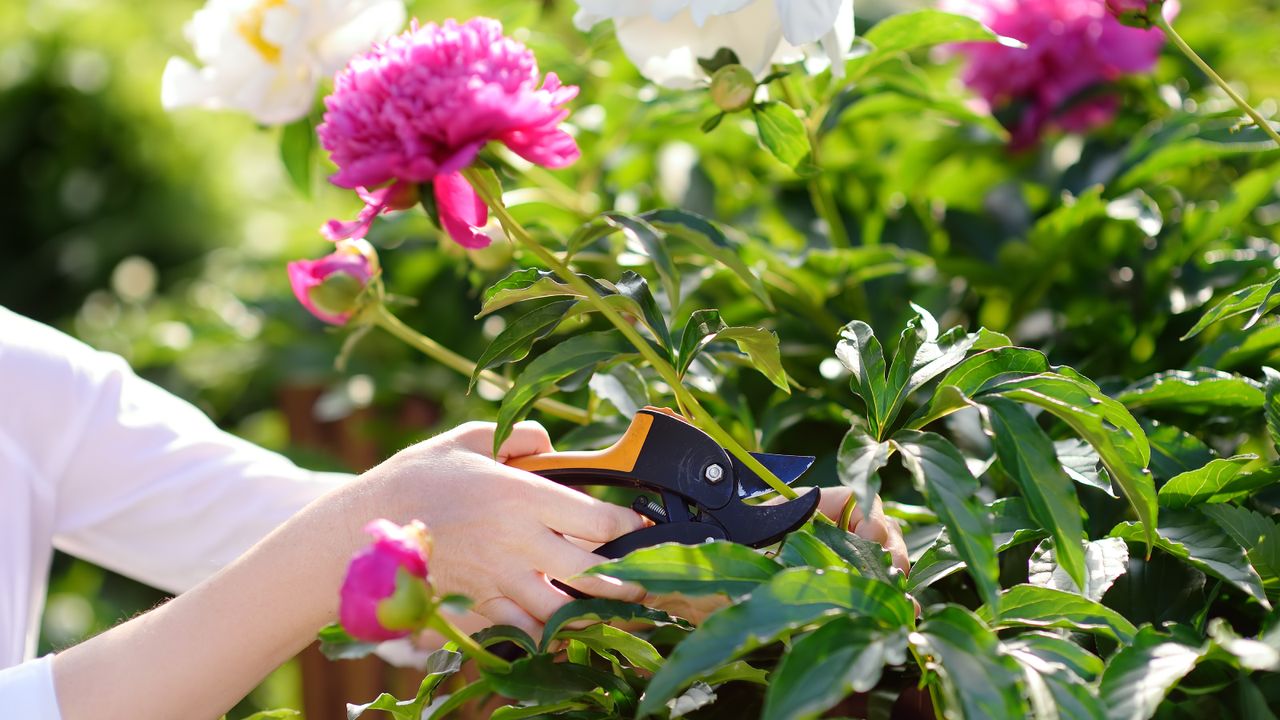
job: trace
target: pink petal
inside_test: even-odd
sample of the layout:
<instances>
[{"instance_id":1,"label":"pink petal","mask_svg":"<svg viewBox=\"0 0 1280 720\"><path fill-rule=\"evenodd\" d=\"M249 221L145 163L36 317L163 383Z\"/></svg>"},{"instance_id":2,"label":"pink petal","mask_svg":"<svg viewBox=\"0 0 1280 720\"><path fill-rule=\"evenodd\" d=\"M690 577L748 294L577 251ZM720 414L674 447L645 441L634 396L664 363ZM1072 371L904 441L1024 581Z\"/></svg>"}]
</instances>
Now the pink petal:
<instances>
[{"instance_id":1,"label":"pink petal","mask_svg":"<svg viewBox=\"0 0 1280 720\"><path fill-rule=\"evenodd\" d=\"M460 173L436 177L434 184L434 192L440 221L444 229L456 243L468 248L483 248L490 244L491 238L481 230L488 220L488 209L484 202Z\"/></svg>"}]
</instances>

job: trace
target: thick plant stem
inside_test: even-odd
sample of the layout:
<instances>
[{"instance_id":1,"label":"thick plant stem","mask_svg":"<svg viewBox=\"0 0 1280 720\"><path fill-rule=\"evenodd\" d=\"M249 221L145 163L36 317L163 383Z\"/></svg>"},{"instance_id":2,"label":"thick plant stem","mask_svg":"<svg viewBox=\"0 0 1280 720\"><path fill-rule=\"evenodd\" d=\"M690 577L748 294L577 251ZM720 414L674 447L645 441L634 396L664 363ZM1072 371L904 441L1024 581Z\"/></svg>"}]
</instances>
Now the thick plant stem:
<instances>
[{"instance_id":1,"label":"thick plant stem","mask_svg":"<svg viewBox=\"0 0 1280 720\"><path fill-rule=\"evenodd\" d=\"M759 476L772 488L788 499L794 499L798 495L760 463L707 412L684 386L678 374L668 361L657 353L638 331L610 305L603 300L590 285L533 238L523 226L509 213L501 198L492 196L484 179L476 168L469 168L463 171L464 176L492 211L509 235L525 247L612 323L669 385L682 406L688 411L690 420Z\"/></svg>"},{"instance_id":2,"label":"thick plant stem","mask_svg":"<svg viewBox=\"0 0 1280 720\"><path fill-rule=\"evenodd\" d=\"M468 635L461 631L439 613L438 609L432 615L428 623L428 627L437 631L448 640L455 642L463 653L475 660L483 669L500 672L508 672L512 666L510 662L490 652Z\"/></svg>"},{"instance_id":3,"label":"thick plant stem","mask_svg":"<svg viewBox=\"0 0 1280 720\"><path fill-rule=\"evenodd\" d=\"M476 366L471 360L450 350L406 325L383 305L378 305L373 312L372 321L379 327L433 359L469 378L474 373ZM534 406L548 414L580 425L590 423L590 414L576 407L543 397ZM509 391L513 385L511 381L495 373L485 370L480 375L480 380L493 385L504 391Z\"/></svg>"},{"instance_id":4,"label":"thick plant stem","mask_svg":"<svg viewBox=\"0 0 1280 720\"><path fill-rule=\"evenodd\" d=\"M1280 145L1280 135L1270 122L1266 119L1241 96L1205 61L1190 46L1174 29L1171 24L1160 12L1156 11L1153 18L1156 26L1160 28L1177 48L1216 84L1252 119L1254 123Z\"/></svg>"}]
</instances>

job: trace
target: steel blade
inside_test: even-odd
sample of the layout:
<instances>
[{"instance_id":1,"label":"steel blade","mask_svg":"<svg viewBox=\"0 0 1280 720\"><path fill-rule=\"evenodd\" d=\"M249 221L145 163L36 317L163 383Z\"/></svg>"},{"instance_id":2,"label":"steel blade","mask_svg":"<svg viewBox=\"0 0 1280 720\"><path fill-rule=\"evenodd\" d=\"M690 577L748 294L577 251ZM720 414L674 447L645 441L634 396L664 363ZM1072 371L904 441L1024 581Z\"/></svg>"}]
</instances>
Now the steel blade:
<instances>
[{"instance_id":1,"label":"steel blade","mask_svg":"<svg viewBox=\"0 0 1280 720\"><path fill-rule=\"evenodd\" d=\"M815 460L814 456L801 456L752 452L751 455L772 472L786 485L791 485L808 470ZM740 498L753 498L772 491L769 485L734 456L733 461L736 478L738 482L737 491Z\"/></svg>"}]
</instances>

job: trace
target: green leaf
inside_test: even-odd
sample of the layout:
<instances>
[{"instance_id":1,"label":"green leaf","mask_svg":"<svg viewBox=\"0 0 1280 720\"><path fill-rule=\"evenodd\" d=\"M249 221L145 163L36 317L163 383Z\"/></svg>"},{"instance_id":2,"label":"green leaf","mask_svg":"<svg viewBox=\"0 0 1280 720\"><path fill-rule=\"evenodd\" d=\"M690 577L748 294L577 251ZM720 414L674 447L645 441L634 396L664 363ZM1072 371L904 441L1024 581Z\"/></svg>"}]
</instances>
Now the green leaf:
<instances>
[{"instance_id":1,"label":"green leaf","mask_svg":"<svg viewBox=\"0 0 1280 720\"><path fill-rule=\"evenodd\" d=\"M757 327L729 327L717 333L715 340L733 341L743 353L747 355L753 367L778 388L789 394L790 390L788 378L781 362L779 339L776 333Z\"/></svg>"},{"instance_id":2,"label":"green leaf","mask_svg":"<svg viewBox=\"0 0 1280 720\"><path fill-rule=\"evenodd\" d=\"M337 623L333 623L321 629L316 637L320 643L319 649L328 660L341 660L358 659L372 654L377 647L378 643L368 643L359 641L351 636Z\"/></svg>"},{"instance_id":3,"label":"green leaf","mask_svg":"<svg viewBox=\"0 0 1280 720\"><path fill-rule=\"evenodd\" d=\"M1077 438L1070 438L1054 442L1055 453L1063 469L1076 483L1098 489L1113 498L1119 497L1113 487L1108 474L1100 467L1101 461L1098 451L1086 442Z\"/></svg>"},{"instance_id":4,"label":"green leaf","mask_svg":"<svg viewBox=\"0 0 1280 720\"><path fill-rule=\"evenodd\" d=\"M874 47L873 51L849 61L846 68L849 77L856 79L897 53L949 43L995 41L1000 37L975 19L934 10L920 10L891 16L878 23L867 32L864 39Z\"/></svg>"},{"instance_id":5,"label":"green leaf","mask_svg":"<svg viewBox=\"0 0 1280 720\"><path fill-rule=\"evenodd\" d=\"M717 696L711 684L704 682L695 682L686 692L668 702L669 716L672 720L685 716L701 708L711 704L716 700Z\"/></svg>"},{"instance_id":6,"label":"green leaf","mask_svg":"<svg viewBox=\"0 0 1280 720\"><path fill-rule=\"evenodd\" d=\"M509 625L493 625L471 635L481 646L486 648L498 643L509 642L516 644L530 654L534 654L538 651L536 643L524 629Z\"/></svg>"},{"instance_id":7,"label":"green leaf","mask_svg":"<svg viewBox=\"0 0 1280 720\"><path fill-rule=\"evenodd\" d=\"M1036 548L1028 562L1028 581L1033 585L1075 593L1098 602L1118 577L1127 572L1129 555L1127 542L1119 538L1104 538L1099 540L1087 542L1085 546L1085 564L1086 576L1084 585L1079 584L1065 572L1056 559L1055 547L1052 541L1044 541Z\"/></svg>"},{"instance_id":8,"label":"green leaf","mask_svg":"<svg viewBox=\"0 0 1280 720\"><path fill-rule=\"evenodd\" d=\"M771 313L775 308L762 280L753 272L742 258L741 251L714 223L703 217L685 210L664 208L647 212L639 216L644 220L693 245L699 254L714 258L736 275L761 302Z\"/></svg>"},{"instance_id":9,"label":"green leaf","mask_svg":"<svg viewBox=\"0 0 1280 720\"><path fill-rule=\"evenodd\" d=\"M613 331L604 331L581 334L570 338L554 346L528 364L515 380L499 408L494 441L495 456L516 422L524 418L541 395L569 376L632 351L630 346L621 335Z\"/></svg>"},{"instance_id":10,"label":"green leaf","mask_svg":"<svg viewBox=\"0 0 1280 720\"><path fill-rule=\"evenodd\" d=\"M1198 322L1181 339L1186 340L1195 336L1214 323L1246 313L1254 313L1245 328L1251 327L1264 314L1280 304L1280 295L1276 294L1277 285L1280 281L1280 273L1264 282L1249 286L1236 291L1221 300L1202 316Z\"/></svg>"},{"instance_id":11,"label":"green leaf","mask_svg":"<svg viewBox=\"0 0 1280 720\"><path fill-rule=\"evenodd\" d=\"M446 648L434 652L428 657L425 677L421 682L415 698L402 701L387 693L383 693L369 703L361 705L347 704L347 720L354 720L369 710L378 710L389 713L398 720L420 720L424 709L438 685L460 669L463 658L461 653Z\"/></svg>"},{"instance_id":12,"label":"green leaf","mask_svg":"<svg viewBox=\"0 0 1280 720\"><path fill-rule=\"evenodd\" d=\"M801 529L787 535L778 557L787 567L833 568L847 569L847 562L830 547L809 532ZM810 530L820 526L815 523Z\"/></svg>"},{"instance_id":13,"label":"green leaf","mask_svg":"<svg viewBox=\"0 0 1280 720\"><path fill-rule=\"evenodd\" d=\"M832 550L861 576L879 581L899 589L903 586L905 577L893 568L891 554L880 544L825 523L814 523L813 533L819 540Z\"/></svg>"},{"instance_id":14,"label":"green leaf","mask_svg":"<svg viewBox=\"0 0 1280 720\"><path fill-rule=\"evenodd\" d=\"M591 693L596 689L631 694L631 690L622 679L609 673L579 664L556 662L554 655L540 654L519 659L511 663L509 672L483 671L494 692L505 697L543 705L575 700Z\"/></svg>"},{"instance_id":15,"label":"green leaf","mask_svg":"<svg viewBox=\"0 0 1280 720\"><path fill-rule=\"evenodd\" d=\"M1118 483L1142 524L1149 544L1153 541L1157 506L1154 482L1146 467L1150 459L1150 448L1141 427L1123 405L1103 394L1095 385L1065 374L1045 373L998 384L988 391L1010 398L1042 407L1063 421L1096 449L1114 480Z\"/></svg>"},{"instance_id":16,"label":"green leaf","mask_svg":"<svg viewBox=\"0 0 1280 720\"><path fill-rule=\"evenodd\" d=\"M1002 651L995 633L970 612L958 606L949 605L932 612L911 640L917 651L932 658L931 666L941 675L943 707L938 708L946 718L1024 718L1028 712L1020 688L1020 673L1016 662Z\"/></svg>"},{"instance_id":17,"label":"green leaf","mask_svg":"<svg viewBox=\"0 0 1280 720\"><path fill-rule=\"evenodd\" d=\"M1280 530L1274 520L1244 507L1223 504L1203 507L1201 511L1213 521L1245 550L1250 563L1261 578L1265 590L1273 597L1280 592Z\"/></svg>"},{"instance_id":18,"label":"green leaf","mask_svg":"<svg viewBox=\"0 0 1280 720\"><path fill-rule=\"evenodd\" d=\"M1158 479L1167 481L1181 473L1191 472L1206 465L1215 458L1215 453L1199 439L1174 426L1144 418L1141 423L1149 441L1151 450L1150 466L1154 476Z\"/></svg>"},{"instance_id":19,"label":"green leaf","mask_svg":"<svg viewBox=\"0 0 1280 720\"><path fill-rule=\"evenodd\" d=\"M588 383L591 390L599 397L610 402L623 417L630 419L641 409L649 404L648 388L644 378L634 365L622 363L607 370L595 373Z\"/></svg>"},{"instance_id":20,"label":"green leaf","mask_svg":"<svg viewBox=\"0 0 1280 720\"><path fill-rule=\"evenodd\" d=\"M625 659L631 666L655 673L661 666L664 659L649 642L621 629L605 624L596 624L581 630L560 630L557 636L562 639L576 640L605 656L618 655Z\"/></svg>"},{"instance_id":21,"label":"green leaf","mask_svg":"<svg viewBox=\"0 0 1280 720\"><path fill-rule=\"evenodd\" d=\"M702 677L719 666L755 648L770 644L794 631L827 617L852 611L889 629L909 627L914 617L914 610L904 594L886 585L836 569L790 568L780 572L741 602L722 609L708 617L699 629L677 645L664 666L653 677L642 699L637 716L643 717L658 711L687 684Z\"/></svg>"},{"instance_id":22,"label":"green leaf","mask_svg":"<svg viewBox=\"0 0 1280 720\"><path fill-rule=\"evenodd\" d=\"M697 58L697 62L707 75L711 75L721 68L730 65L740 64L739 56L732 49L725 47L721 47L709 58Z\"/></svg>"},{"instance_id":23,"label":"green leaf","mask_svg":"<svg viewBox=\"0 0 1280 720\"><path fill-rule=\"evenodd\" d=\"M688 628L688 624L660 610L649 608L639 604L600 598L588 598L571 601L559 608L546 622L539 649L545 652L562 628L569 623L580 620L591 620L603 622L642 623L660 626L675 625Z\"/></svg>"},{"instance_id":24,"label":"green leaf","mask_svg":"<svg viewBox=\"0 0 1280 720\"><path fill-rule=\"evenodd\" d=\"M640 218L611 212L601 215L605 221L622 231L624 235L633 247L649 257L661 281L668 298L670 307L675 308L679 305L680 293L678 274L659 230Z\"/></svg>"},{"instance_id":25,"label":"green leaf","mask_svg":"<svg viewBox=\"0 0 1280 720\"><path fill-rule=\"evenodd\" d=\"M1153 627L1144 627L1130 646L1122 648L1110 660L1101 678L1100 693L1107 708L1107 720L1146 720L1152 716L1168 692L1188 673L1192 670L1203 655L1203 651L1180 643L1161 635Z\"/></svg>"},{"instance_id":26,"label":"green leaf","mask_svg":"<svg viewBox=\"0 0 1280 720\"><path fill-rule=\"evenodd\" d=\"M947 373L938 383L939 392L935 393L929 404L919 410L908 424L911 429L919 429L933 421L967 405L966 399L974 396L991 385L1011 379L1049 372L1050 366L1044 355L1039 351L1016 347L1000 347L978 353L966 359ZM940 391L948 387L954 387L958 392L944 393Z\"/></svg>"},{"instance_id":27,"label":"green leaf","mask_svg":"<svg viewBox=\"0 0 1280 720\"><path fill-rule=\"evenodd\" d=\"M279 144L280 156L287 174L295 188L305 197L311 197L312 155L316 145L316 133L311 117L308 115L284 126L281 131Z\"/></svg>"},{"instance_id":28,"label":"green leaf","mask_svg":"<svg viewBox=\"0 0 1280 720\"><path fill-rule=\"evenodd\" d=\"M1196 510L1168 510L1161 513L1156 546L1165 551L1188 562L1195 567L1234 586L1257 600L1265 607L1270 607L1258 574L1249 563L1244 549L1216 524ZM1139 538L1139 529L1129 522L1118 524L1109 535L1135 541Z\"/></svg>"},{"instance_id":29,"label":"green leaf","mask_svg":"<svg viewBox=\"0 0 1280 720\"><path fill-rule=\"evenodd\" d=\"M1023 633L1012 639L1004 642L1005 649L1012 654L1030 654L1048 663L1060 665L1078 677L1090 683L1104 671L1103 661L1093 654L1061 635L1052 635L1040 632Z\"/></svg>"},{"instance_id":30,"label":"green leaf","mask_svg":"<svg viewBox=\"0 0 1280 720\"><path fill-rule=\"evenodd\" d=\"M669 359L674 359L672 353L674 348L669 328L664 317L659 309L646 280L635 272L629 270L623 272L615 286L619 294L632 300L640 308L643 321L655 335L661 348L665 351Z\"/></svg>"},{"instance_id":31,"label":"green leaf","mask_svg":"<svg viewBox=\"0 0 1280 720\"><path fill-rule=\"evenodd\" d=\"M1085 552L1082 542L1084 531L1081 508L1072 481L1066 474L1058 460L1052 441L1018 402L994 395L980 400L986 411L984 415L993 437L996 454L1003 468L1017 484L1032 516L1053 536L1057 562L1081 589L1086 586Z\"/></svg>"},{"instance_id":32,"label":"green leaf","mask_svg":"<svg viewBox=\"0 0 1280 720\"><path fill-rule=\"evenodd\" d=\"M883 429L878 420L885 415L881 402L887 384L886 375L887 369L882 348L871 327L864 322L855 320L849 323L841 330L836 349L836 356L852 374L851 387L863 400L866 406L866 420L871 429L871 434L878 439Z\"/></svg>"},{"instance_id":33,"label":"green leaf","mask_svg":"<svg viewBox=\"0 0 1280 720\"><path fill-rule=\"evenodd\" d=\"M1175 509L1180 509L1196 505L1228 502L1274 484L1280 477L1280 467L1273 466L1250 473L1242 473L1243 467L1258 459L1256 455L1241 455L1230 458L1212 460L1203 467L1196 470L1180 474L1169 480L1159 491L1158 497L1163 506Z\"/></svg>"},{"instance_id":34,"label":"green leaf","mask_svg":"<svg viewBox=\"0 0 1280 720\"><path fill-rule=\"evenodd\" d=\"M1030 516L1022 499L1014 497L998 500L989 506L993 521L994 532L993 539L997 553L1014 546L1043 539L1047 535ZM906 586L907 591L912 593L954 573L965 567L945 530L913 565Z\"/></svg>"},{"instance_id":35,"label":"green leaf","mask_svg":"<svg viewBox=\"0 0 1280 720\"><path fill-rule=\"evenodd\" d=\"M1024 626L1068 629L1080 632L1099 632L1126 643L1137 633L1137 628L1120 614L1097 602L1071 592L1025 584L1003 591L998 613L993 613L988 605L978 611L979 618L998 627L1017 627Z\"/></svg>"},{"instance_id":36,"label":"green leaf","mask_svg":"<svg viewBox=\"0 0 1280 720\"><path fill-rule=\"evenodd\" d=\"M778 338L775 333L754 327L726 327L717 310L704 309L693 312L681 332L679 344L677 369L682 376L700 352L711 343L717 341L732 341L748 358L753 366L775 385L789 394L790 390L786 373L782 366Z\"/></svg>"},{"instance_id":37,"label":"green leaf","mask_svg":"<svg viewBox=\"0 0 1280 720\"><path fill-rule=\"evenodd\" d=\"M1273 444L1276 448L1280 450L1280 373L1271 367L1263 366L1265 393L1265 414L1268 431Z\"/></svg>"},{"instance_id":38,"label":"green leaf","mask_svg":"<svg viewBox=\"0 0 1280 720\"><path fill-rule=\"evenodd\" d=\"M746 546L726 541L715 541L694 546L670 543L637 550L623 557L591 568L585 574L598 574L636 583L653 593L680 593L688 595L726 594L732 597L748 593L778 573L783 566Z\"/></svg>"},{"instance_id":39,"label":"green leaf","mask_svg":"<svg viewBox=\"0 0 1280 720\"><path fill-rule=\"evenodd\" d=\"M810 154L809 140L803 123L792 108L780 102L769 102L752 108L761 143L782 163L794 169L798 167Z\"/></svg>"},{"instance_id":40,"label":"green leaf","mask_svg":"<svg viewBox=\"0 0 1280 720\"><path fill-rule=\"evenodd\" d=\"M1204 167L1206 163L1214 159L1261 153L1275 153L1276 145L1262 129L1254 126L1239 128L1235 114L1229 113L1220 119L1208 120L1189 115L1186 127L1172 142L1165 142L1151 152L1137 158L1118 180L1111 183L1114 188L1126 188L1138 186L1169 171Z\"/></svg>"},{"instance_id":41,"label":"green leaf","mask_svg":"<svg viewBox=\"0 0 1280 720\"><path fill-rule=\"evenodd\" d=\"M1055 718L1059 720L1105 720L1105 710L1094 689L1065 665L1047 660L1040 655L1012 643L1003 643L1002 647L1021 667L1033 718Z\"/></svg>"},{"instance_id":42,"label":"green leaf","mask_svg":"<svg viewBox=\"0 0 1280 720\"><path fill-rule=\"evenodd\" d=\"M564 318L568 311L576 304L578 300L563 300L545 304L518 318L506 326L484 351L476 362L476 367L467 386L469 394L483 371L511 362L518 362L526 357L536 342L552 332Z\"/></svg>"},{"instance_id":43,"label":"green leaf","mask_svg":"<svg viewBox=\"0 0 1280 720\"><path fill-rule=\"evenodd\" d=\"M477 319L510 305L532 299L569 296L577 298L583 297L580 293L561 281L555 273L534 268L515 271L486 290L482 298L482 307ZM601 296L611 295L616 292L588 275L578 274L585 281Z\"/></svg>"},{"instance_id":44,"label":"green leaf","mask_svg":"<svg viewBox=\"0 0 1280 720\"><path fill-rule=\"evenodd\" d=\"M1258 383L1246 377L1209 369L1201 369L1194 371L1167 371L1147 378L1120 393L1116 398L1131 409L1172 409L1195 414L1204 414L1216 410L1247 410L1263 407L1264 391Z\"/></svg>"},{"instance_id":45,"label":"green leaf","mask_svg":"<svg viewBox=\"0 0 1280 720\"><path fill-rule=\"evenodd\" d=\"M880 483L878 471L887 464L890 448L888 443L878 441L855 427L845 435L838 450L836 464L838 478L842 484L852 489L855 500L861 507L870 507L879 491Z\"/></svg>"},{"instance_id":46,"label":"green leaf","mask_svg":"<svg viewBox=\"0 0 1280 720\"><path fill-rule=\"evenodd\" d=\"M906 661L907 635L903 629L886 632L865 618L845 617L836 618L795 642L780 662L767 692L763 714L764 720L805 720L818 717L852 692L867 692L879 682L885 664L899 665Z\"/></svg>"},{"instance_id":47,"label":"green leaf","mask_svg":"<svg viewBox=\"0 0 1280 720\"><path fill-rule=\"evenodd\" d=\"M939 435L904 429L891 440L902 452L903 463L912 474L916 486L925 496L929 507L937 513L951 540L959 557L963 560L984 601L993 606L998 606L998 566L992 534L991 517L976 497L978 485L959 452L951 443Z\"/></svg>"}]
</instances>

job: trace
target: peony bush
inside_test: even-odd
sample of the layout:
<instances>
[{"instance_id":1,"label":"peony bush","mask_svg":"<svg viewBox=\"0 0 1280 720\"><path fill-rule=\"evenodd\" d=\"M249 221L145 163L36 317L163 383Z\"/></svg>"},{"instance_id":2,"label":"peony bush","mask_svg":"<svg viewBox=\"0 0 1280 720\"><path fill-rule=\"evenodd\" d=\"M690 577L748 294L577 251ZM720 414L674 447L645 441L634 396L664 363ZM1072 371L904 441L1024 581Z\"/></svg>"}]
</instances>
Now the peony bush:
<instances>
[{"instance_id":1,"label":"peony bush","mask_svg":"<svg viewBox=\"0 0 1280 720\"><path fill-rule=\"evenodd\" d=\"M415 697L353 698L349 717L442 718L471 706L500 718L721 717L1172 718L1202 714L1266 718L1280 702L1280 528L1280 372L1269 366L1280 347L1277 203L1280 145L1276 123L1218 75L1176 32L1177 4L1082 0L956 0L883 18L857 39L849 2L579 2L575 26L620 47L672 124L700 126L704 172L714 183L719 162L766 169L737 189L750 206L723 213L745 227L590 180L610 176L581 159L583 147L632 130L611 126L587 139L578 88L540 64L517 32L489 19L418 21L354 54L336 74L317 127L306 118L281 132L284 161L293 170L325 154L332 185L355 192L364 210L321 228L334 252L287 267L296 299L319 320L348 332L339 361L377 327L498 396L496 445L531 412L559 420L566 447L601 447L618 436L635 410L651 403L676 408L786 497L795 495L747 452L784 447L821 456L818 474L853 489L841 518L816 520L763 553L727 542L646 548L592 570L710 610L707 614L588 598L567 603L536 638L504 625L467 636L447 620L467 599L436 596L429 583L429 527L372 523L373 545L353 559L342 593L341 623L320 635L334 657L357 657L378 642L431 630L447 642L429 656ZM403 321L390 285L398 269L372 249L407 215L428 217L432 242L413 251L476 260L451 249L506 245L510 254L470 273L479 290L478 317L505 319L472 360ZM878 494L906 530L913 568L903 575L875 541L845 531L856 507L870 507ZM1197 103L1177 83L1154 88L1151 73L1162 56L1202 74L1209 98ZM572 185L546 171L567 168L587 181ZM314 129L319 145L292 141Z\"/></svg>"}]
</instances>

